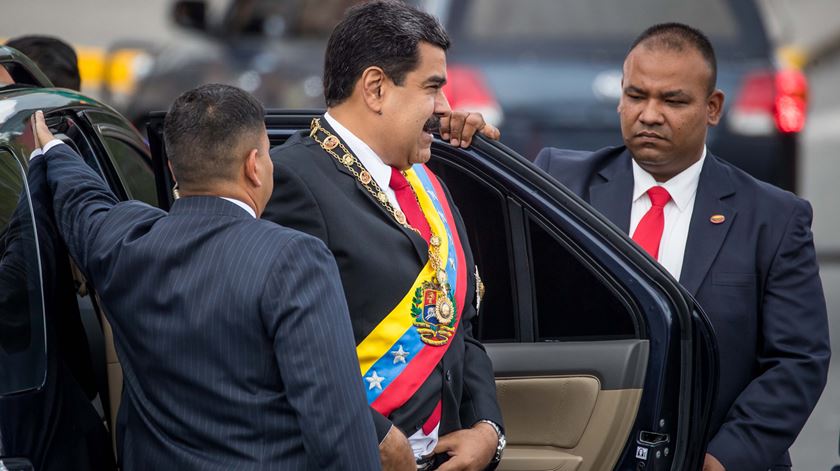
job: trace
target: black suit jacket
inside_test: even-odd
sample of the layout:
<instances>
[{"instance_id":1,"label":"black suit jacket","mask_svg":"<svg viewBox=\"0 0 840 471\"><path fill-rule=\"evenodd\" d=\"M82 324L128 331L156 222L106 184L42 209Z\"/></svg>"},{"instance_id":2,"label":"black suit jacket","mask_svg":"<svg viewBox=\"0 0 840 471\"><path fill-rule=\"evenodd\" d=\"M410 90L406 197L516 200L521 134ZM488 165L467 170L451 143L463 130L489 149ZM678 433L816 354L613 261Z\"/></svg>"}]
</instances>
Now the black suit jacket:
<instances>
[{"instance_id":1,"label":"black suit jacket","mask_svg":"<svg viewBox=\"0 0 840 471\"><path fill-rule=\"evenodd\" d=\"M275 178L273 195L262 217L308 233L324 241L336 259L348 304L356 342L361 342L397 304L410 288L427 259L428 246L421 236L398 225L379 203L375 201L350 172L322 149L305 131L292 136L284 145L272 150ZM371 409L380 441L393 423L410 436L420 428L442 396L441 434L472 426L477 420L488 419L498 424L502 423L496 397L492 365L482 345L473 338L471 322L475 315L475 279L471 269L474 264L461 218L447 193L455 215L457 228L464 248L468 278L464 309L457 333L438 367L410 400L388 418Z\"/></svg>"},{"instance_id":2,"label":"black suit jacket","mask_svg":"<svg viewBox=\"0 0 840 471\"><path fill-rule=\"evenodd\" d=\"M219 470L240 469L378 469L380 465L372 423L365 402L346 308L333 258L318 239L252 217L234 204L217 197L188 197L175 201L170 214L137 201L118 202L98 176L65 144L46 152L48 182L54 196L54 210L59 229L74 259L95 287L114 330L115 345L124 372L124 391L118 421L123 425L118 442L123 469Z\"/></svg>"},{"instance_id":3,"label":"black suit jacket","mask_svg":"<svg viewBox=\"0 0 840 471\"><path fill-rule=\"evenodd\" d=\"M686 247L680 283L699 301L715 328L720 354L720 387L712 415L713 436L707 448L728 470L747 471L790 465L788 450L813 409L825 385L830 354L826 309L810 228L812 213L810 204L794 195L759 181L713 155L707 154L700 176ZM633 181L630 152L622 146L588 153L545 148L534 162L600 211L627 234L629 230ZM723 214L725 222L713 225L710 216Z\"/></svg>"}]
</instances>

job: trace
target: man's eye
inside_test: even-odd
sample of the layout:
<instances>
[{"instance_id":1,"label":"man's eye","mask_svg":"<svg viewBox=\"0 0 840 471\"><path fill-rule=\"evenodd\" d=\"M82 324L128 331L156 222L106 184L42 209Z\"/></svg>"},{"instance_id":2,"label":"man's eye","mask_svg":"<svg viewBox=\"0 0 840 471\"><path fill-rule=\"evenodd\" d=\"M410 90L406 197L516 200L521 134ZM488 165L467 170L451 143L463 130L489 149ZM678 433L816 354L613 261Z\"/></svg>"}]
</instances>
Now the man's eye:
<instances>
[{"instance_id":1,"label":"man's eye","mask_svg":"<svg viewBox=\"0 0 840 471\"><path fill-rule=\"evenodd\" d=\"M667 103L671 105L682 105L686 104L686 102L681 100L666 100L666 104Z\"/></svg>"}]
</instances>

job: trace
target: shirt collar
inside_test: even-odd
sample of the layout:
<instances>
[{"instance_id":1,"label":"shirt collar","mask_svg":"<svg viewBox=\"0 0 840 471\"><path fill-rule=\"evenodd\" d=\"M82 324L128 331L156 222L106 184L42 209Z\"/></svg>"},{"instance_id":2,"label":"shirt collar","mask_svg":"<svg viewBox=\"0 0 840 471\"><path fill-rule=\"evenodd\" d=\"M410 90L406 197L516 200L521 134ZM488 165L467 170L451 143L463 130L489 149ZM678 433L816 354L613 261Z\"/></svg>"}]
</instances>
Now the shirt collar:
<instances>
[{"instance_id":1,"label":"shirt collar","mask_svg":"<svg viewBox=\"0 0 840 471\"><path fill-rule=\"evenodd\" d=\"M633 202L644 196L651 187L659 185L665 188L670 195L672 200L680 211L684 211L691 202L696 193L700 175L707 152L706 146L704 145L703 152L700 159L689 167L664 183L657 182L654 177L638 165L634 159L631 159L634 179Z\"/></svg>"},{"instance_id":2,"label":"shirt collar","mask_svg":"<svg viewBox=\"0 0 840 471\"><path fill-rule=\"evenodd\" d=\"M254 210L250 206L243 202L239 200L227 197L219 197L234 204L240 207L249 213L252 217L256 218L256 214Z\"/></svg>"},{"instance_id":3,"label":"shirt collar","mask_svg":"<svg viewBox=\"0 0 840 471\"><path fill-rule=\"evenodd\" d=\"M347 145L381 188L389 188L391 175L392 171L390 166L384 163L380 157L363 141L355 135L340 123L327 112L323 115L328 123Z\"/></svg>"}]
</instances>

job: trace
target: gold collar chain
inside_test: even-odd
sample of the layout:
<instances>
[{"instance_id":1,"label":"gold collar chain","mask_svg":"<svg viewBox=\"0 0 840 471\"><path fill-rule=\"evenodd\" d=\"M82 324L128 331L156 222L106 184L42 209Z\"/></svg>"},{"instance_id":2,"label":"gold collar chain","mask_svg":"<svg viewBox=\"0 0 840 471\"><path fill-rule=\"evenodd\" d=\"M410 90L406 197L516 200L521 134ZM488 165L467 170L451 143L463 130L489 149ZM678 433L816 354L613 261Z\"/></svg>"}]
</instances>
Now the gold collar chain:
<instances>
[{"instance_id":1,"label":"gold collar chain","mask_svg":"<svg viewBox=\"0 0 840 471\"><path fill-rule=\"evenodd\" d=\"M321 126L319 118L313 118L311 125L310 137L314 139L323 149L349 170L368 192L393 216L397 223L420 234L417 230L408 224L404 213L390 203L387 196L363 165L349 149L342 143L340 139ZM335 151L336 146L342 151L343 155L339 156ZM318 133L324 134L323 139Z\"/></svg>"},{"instance_id":2,"label":"gold collar chain","mask_svg":"<svg viewBox=\"0 0 840 471\"><path fill-rule=\"evenodd\" d=\"M350 171L368 192L393 216L397 223L406 228L420 234L419 230L409 225L404 213L400 209L393 206L384 192L357 157L343 144L339 138L331 133L321 125L320 118L313 118L310 127L310 137L316 141L324 150ZM441 242L440 238L432 231L429 243L429 257L437 283L444 284L448 281L445 268L439 254L439 249ZM335 149L340 148L343 155L339 156Z\"/></svg>"}]
</instances>

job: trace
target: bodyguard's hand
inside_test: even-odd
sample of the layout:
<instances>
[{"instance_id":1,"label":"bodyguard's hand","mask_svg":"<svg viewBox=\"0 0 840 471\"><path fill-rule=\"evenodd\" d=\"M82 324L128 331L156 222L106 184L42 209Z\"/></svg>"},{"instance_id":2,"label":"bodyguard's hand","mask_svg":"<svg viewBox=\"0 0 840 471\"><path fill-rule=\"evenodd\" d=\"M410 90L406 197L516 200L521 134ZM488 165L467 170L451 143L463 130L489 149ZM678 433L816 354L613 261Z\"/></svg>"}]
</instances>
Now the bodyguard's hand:
<instances>
[{"instance_id":1,"label":"bodyguard's hand","mask_svg":"<svg viewBox=\"0 0 840 471\"><path fill-rule=\"evenodd\" d=\"M471 144L473 136L478 132L490 139L497 140L501 137L499 129L492 125L486 123L481 113L462 111L456 110L440 117L440 133L443 140L449 141L451 145L458 147L466 148Z\"/></svg>"},{"instance_id":2,"label":"bodyguard's hand","mask_svg":"<svg viewBox=\"0 0 840 471\"><path fill-rule=\"evenodd\" d=\"M397 427L392 425L382 442L379 444L380 458L383 471L416 471L416 461L408 439Z\"/></svg>"},{"instance_id":3,"label":"bodyguard's hand","mask_svg":"<svg viewBox=\"0 0 840 471\"><path fill-rule=\"evenodd\" d=\"M702 471L726 471L724 466L712 455L706 452L703 466Z\"/></svg>"},{"instance_id":4,"label":"bodyguard's hand","mask_svg":"<svg viewBox=\"0 0 840 471\"><path fill-rule=\"evenodd\" d=\"M45 120L43 112L39 110L33 115L34 129L36 147L41 148L54 139L55 139L54 135L50 132Z\"/></svg>"},{"instance_id":5,"label":"bodyguard's hand","mask_svg":"<svg viewBox=\"0 0 840 471\"><path fill-rule=\"evenodd\" d=\"M457 470L478 471L485 469L495 455L498 442L498 436L494 428L486 423L478 423L470 429L465 429L450 433L441 437L434 451L436 453L447 453L451 458L437 469L441 471L453 471Z\"/></svg>"}]
</instances>

